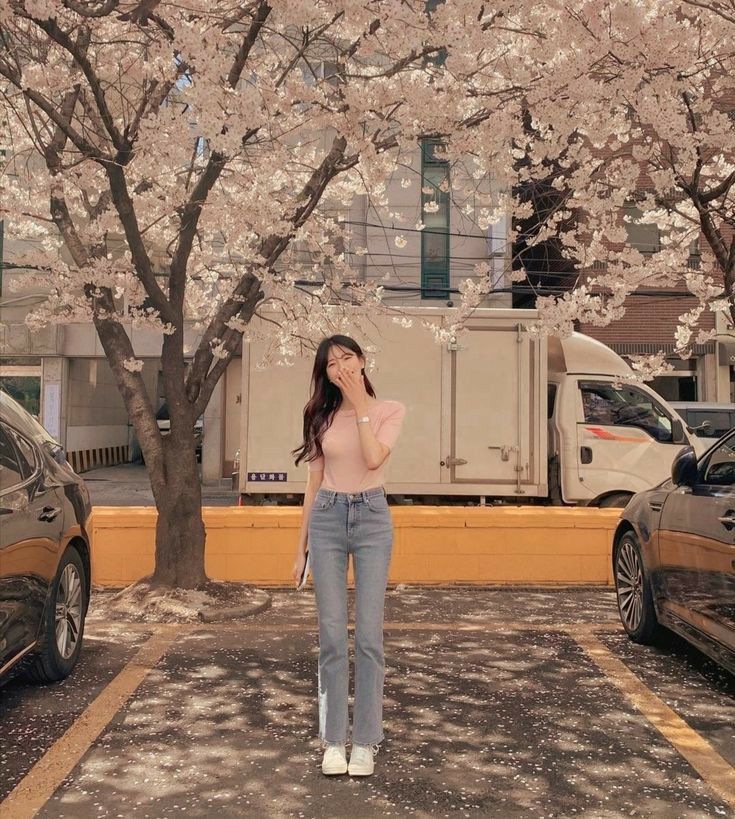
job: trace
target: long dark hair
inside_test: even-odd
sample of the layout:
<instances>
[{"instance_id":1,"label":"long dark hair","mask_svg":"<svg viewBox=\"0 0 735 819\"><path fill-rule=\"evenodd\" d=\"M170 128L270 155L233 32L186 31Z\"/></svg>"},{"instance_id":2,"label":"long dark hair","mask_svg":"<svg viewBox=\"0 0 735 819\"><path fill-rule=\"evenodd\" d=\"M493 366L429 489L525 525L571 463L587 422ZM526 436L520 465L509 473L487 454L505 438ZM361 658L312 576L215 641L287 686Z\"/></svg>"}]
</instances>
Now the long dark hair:
<instances>
[{"instance_id":1,"label":"long dark hair","mask_svg":"<svg viewBox=\"0 0 735 819\"><path fill-rule=\"evenodd\" d=\"M331 347L336 346L350 350L358 356L364 358L364 354L359 344L350 337L338 334L323 338L317 349L311 379L311 396L304 409L303 444L291 452L296 456L295 465L299 465L302 460L311 461L323 455L321 442L324 434L333 421L334 415L342 403L342 394L339 388L328 379L327 374L328 353ZM363 368L362 375L367 393L373 397L377 396Z\"/></svg>"}]
</instances>

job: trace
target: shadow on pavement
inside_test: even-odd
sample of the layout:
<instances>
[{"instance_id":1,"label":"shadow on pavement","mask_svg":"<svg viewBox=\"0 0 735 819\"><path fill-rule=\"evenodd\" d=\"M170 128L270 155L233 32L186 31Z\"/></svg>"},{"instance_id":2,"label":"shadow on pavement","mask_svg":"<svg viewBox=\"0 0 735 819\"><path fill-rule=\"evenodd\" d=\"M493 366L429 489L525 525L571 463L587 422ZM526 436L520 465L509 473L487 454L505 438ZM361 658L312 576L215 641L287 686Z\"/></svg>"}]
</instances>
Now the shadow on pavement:
<instances>
[{"instance_id":1,"label":"shadow on pavement","mask_svg":"<svg viewBox=\"0 0 735 819\"><path fill-rule=\"evenodd\" d=\"M396 631L386 632L385 740L376 760L376 775L364 780L324 777L319 770L321 755L316 738L316 635L314 631L266 632L207 629L178 640L39 815L45 817L281 816L378 816L607 817L636 816L690 819L728 815L729 806L718 801L687 762L636 712L568 634L545 629L515 630L495 626L476 632ZM701 696L721 695L716 682L701 678Z\"/></svg>"}]
</instances>

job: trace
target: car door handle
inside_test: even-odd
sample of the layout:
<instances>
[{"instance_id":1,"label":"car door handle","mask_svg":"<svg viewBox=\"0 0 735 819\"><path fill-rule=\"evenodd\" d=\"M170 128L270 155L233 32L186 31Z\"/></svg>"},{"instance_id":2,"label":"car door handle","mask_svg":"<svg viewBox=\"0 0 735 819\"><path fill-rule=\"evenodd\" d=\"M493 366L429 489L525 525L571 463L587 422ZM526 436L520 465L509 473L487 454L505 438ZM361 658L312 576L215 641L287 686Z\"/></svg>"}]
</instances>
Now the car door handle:
<instances>
[{"instance_id":1,"label":"car door handle","mask_svg":"<svg viewBox=\"0 0 735 819\"><path fill-rule=\"evenodd\" d=\"M724 516L719 517L718 520L727 528L731 527L735 527L735 513L731 513Z\"/></svg>"},{"instance_id":2,"label":"car door handle","mask_svg":"<svg viewBox=\"0 0 735 819\"><path fill-rule=\"evenodd\" d=\"M593 459L593 453L591 447L584 446L580 448L580 460L582 464L590 464Z\"/></svg>"},{"instance_id":3,"label":"car door handle","mask_svg":"<svg viewBox=\"0 0 735 819\"><path fill-rule=\"evenodd\" d=\"M57 507L46 506L42 508L41 512L38 516L39 521L51 522L62 512L61 508Z\"/></svg>"}]
</instances>

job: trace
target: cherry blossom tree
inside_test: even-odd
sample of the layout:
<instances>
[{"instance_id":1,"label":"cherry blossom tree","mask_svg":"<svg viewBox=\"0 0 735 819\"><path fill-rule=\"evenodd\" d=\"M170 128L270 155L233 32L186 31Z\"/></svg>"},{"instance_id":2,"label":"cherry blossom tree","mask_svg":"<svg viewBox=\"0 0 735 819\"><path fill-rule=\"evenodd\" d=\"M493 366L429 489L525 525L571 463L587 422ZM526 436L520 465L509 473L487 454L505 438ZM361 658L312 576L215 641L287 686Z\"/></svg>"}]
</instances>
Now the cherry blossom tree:
<instances>
[{"instance_id":1,"label":"cherry blossom tree","mask_svg":"<svg viewBox=\"0 0 735 819\"><path fill-rule=\"evenodd\" d=\"M554 164L553 186L562 194L533 241L560 240L568 258L578 260L579 283L564 294L539 300L546 328L567 332L575 320L604 325L622 316L627 296L643 287L687 287L695 306L681 315L676 333L676 348L686 356L694 343L705 343L717 332L699 327L708 311L724 312L735 325L735 16L731 5L714 0L682 0L678 2L591 2L548 5L547 12L551 31L565 30L570 48L562 50L547 67L559 77L553 96L541 97L537 88L527 101L533 127L514 148L523 163L521 177L533 180L540 168ZM628 240L626 221L659 226L660 251L647 254Z\"/></svg>"},{"instance_id":2,"label":"cherry blossom tree","mask_svg":"<svg viewBox=\"0 0 735 819\"><path fill-rule=\"evenodd\" d=\"M6 150L2 206L9 233L33 245L20 262L50 295L27 319L29 323L93 321L140 442L148 469L158 514L154 583L192 587L204 582L204 533L193 429L256 313L273 324L274 347L283 355L335 328L342 300L369 314L381 305L381 287L357 279L343 250L353 237L340 219L357 193L367 194L376 207L389 207L385 186L397 168L404 174L421 138L439 134L447 143L448 157L473 156L473 179L507 171L507 148L517 127L522 84L535 78L527 67L515 80L506 69L526 66L506 59L524 39L540 40L533 20L528 31L512 17L512 4L490 10L475 1L444 8L422 2L195 0L183 5L167 0L8 0L0 11L0 80L5 113L2 138ZM130 321L160 331L162 382L171 420L170 435L161 437L127 329ZM489 288L483 281L462 288L470 303ZM187 322L200 334L193 350L184 347ZM497 203L481 201L485 219Z\"/></svg>"},{"instance_id":3,"label":"cherry blossom tree","mask_svg":"<svg viewBox=\"0 0 735 819\"><path fill-rule=\"evenodd\" d=\"M50 296L27 317L30 323L93 321L144 452L158 513L154 583L192 587L204 582L204 532L193 428L242 339L251 337L255 315L271 326L273 350L285 356L342 325L341 303L369 316L381 307L382 287L359 278L349 261L361 252L343 218L358 194L399 224L390 206L389 180L407 177L421 139L438 139L449 164L471 161L461 192L480 232L512 215L520 226L535 212L525 192L533 179L542 179L549 203L522 250L553 240L554 253L583 269L603 260L608 268L561 296L539 298L544 331L567 332L575 320L607 323L622 314L626 296L640 286L680 280L691 239L701 233L712 253L686 279L702 310L682 319L681 342L685 347L703 310L733 308L733 16L720 0L537 2L322 0L192 0L184 5L168 0L9 0L0 7L0 93L3 99L2 145L6 150L1 208L10 233L33 244L21 262ZM161 437L127 329L131 321L160 331L164 391L171 418L171 435ZM662 250L648 259L627 243L620 209L634 196L645 219L656 219L664 237ZM463 285L456 315L436 338L454 334L496 283L483 262ZM199 334L192 350L186 348L185 333L190 326ZM524 279L508 260L508 281ZM518 241L517 227L506 235L509 246Z\"/></svg>"}]
</instances>

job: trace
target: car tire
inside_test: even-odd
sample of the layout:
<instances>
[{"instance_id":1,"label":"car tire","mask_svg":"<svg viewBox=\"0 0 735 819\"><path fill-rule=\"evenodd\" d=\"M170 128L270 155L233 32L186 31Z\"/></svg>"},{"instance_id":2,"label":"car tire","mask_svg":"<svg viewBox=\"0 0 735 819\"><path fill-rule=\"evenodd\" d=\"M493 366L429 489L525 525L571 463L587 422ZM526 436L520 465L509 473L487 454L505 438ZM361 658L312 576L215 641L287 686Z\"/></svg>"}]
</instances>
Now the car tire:
<instances>
[{"instance_id":1,"label":"car tire","mask_svg":"<svg viewBox=\"0 0 735 819\"><path fill-rule=\"evenodd\" d=\"M628 531L621 538L615 551L614 571L616 595L621 622L631 640L641 644L651 644L655 642L661 631L656 615L650 581L646 571L639 542L634 532Z\"/></svg>"},{"instance_id":2,"label":"car tire","mask_svg":"<svg viewBox=\"0 0 735 819\"><path fill-rule=\"evenodd\" d=\"M85 569L78 551L74 546L69 546L61 559L51 590L40 633L40 650L32 656L25 670L26 676L34 682L47 683L64 679L71 673L79 658L82 646L85 618L88 606L88 599Z\"/></svg>"}]
</instances>

